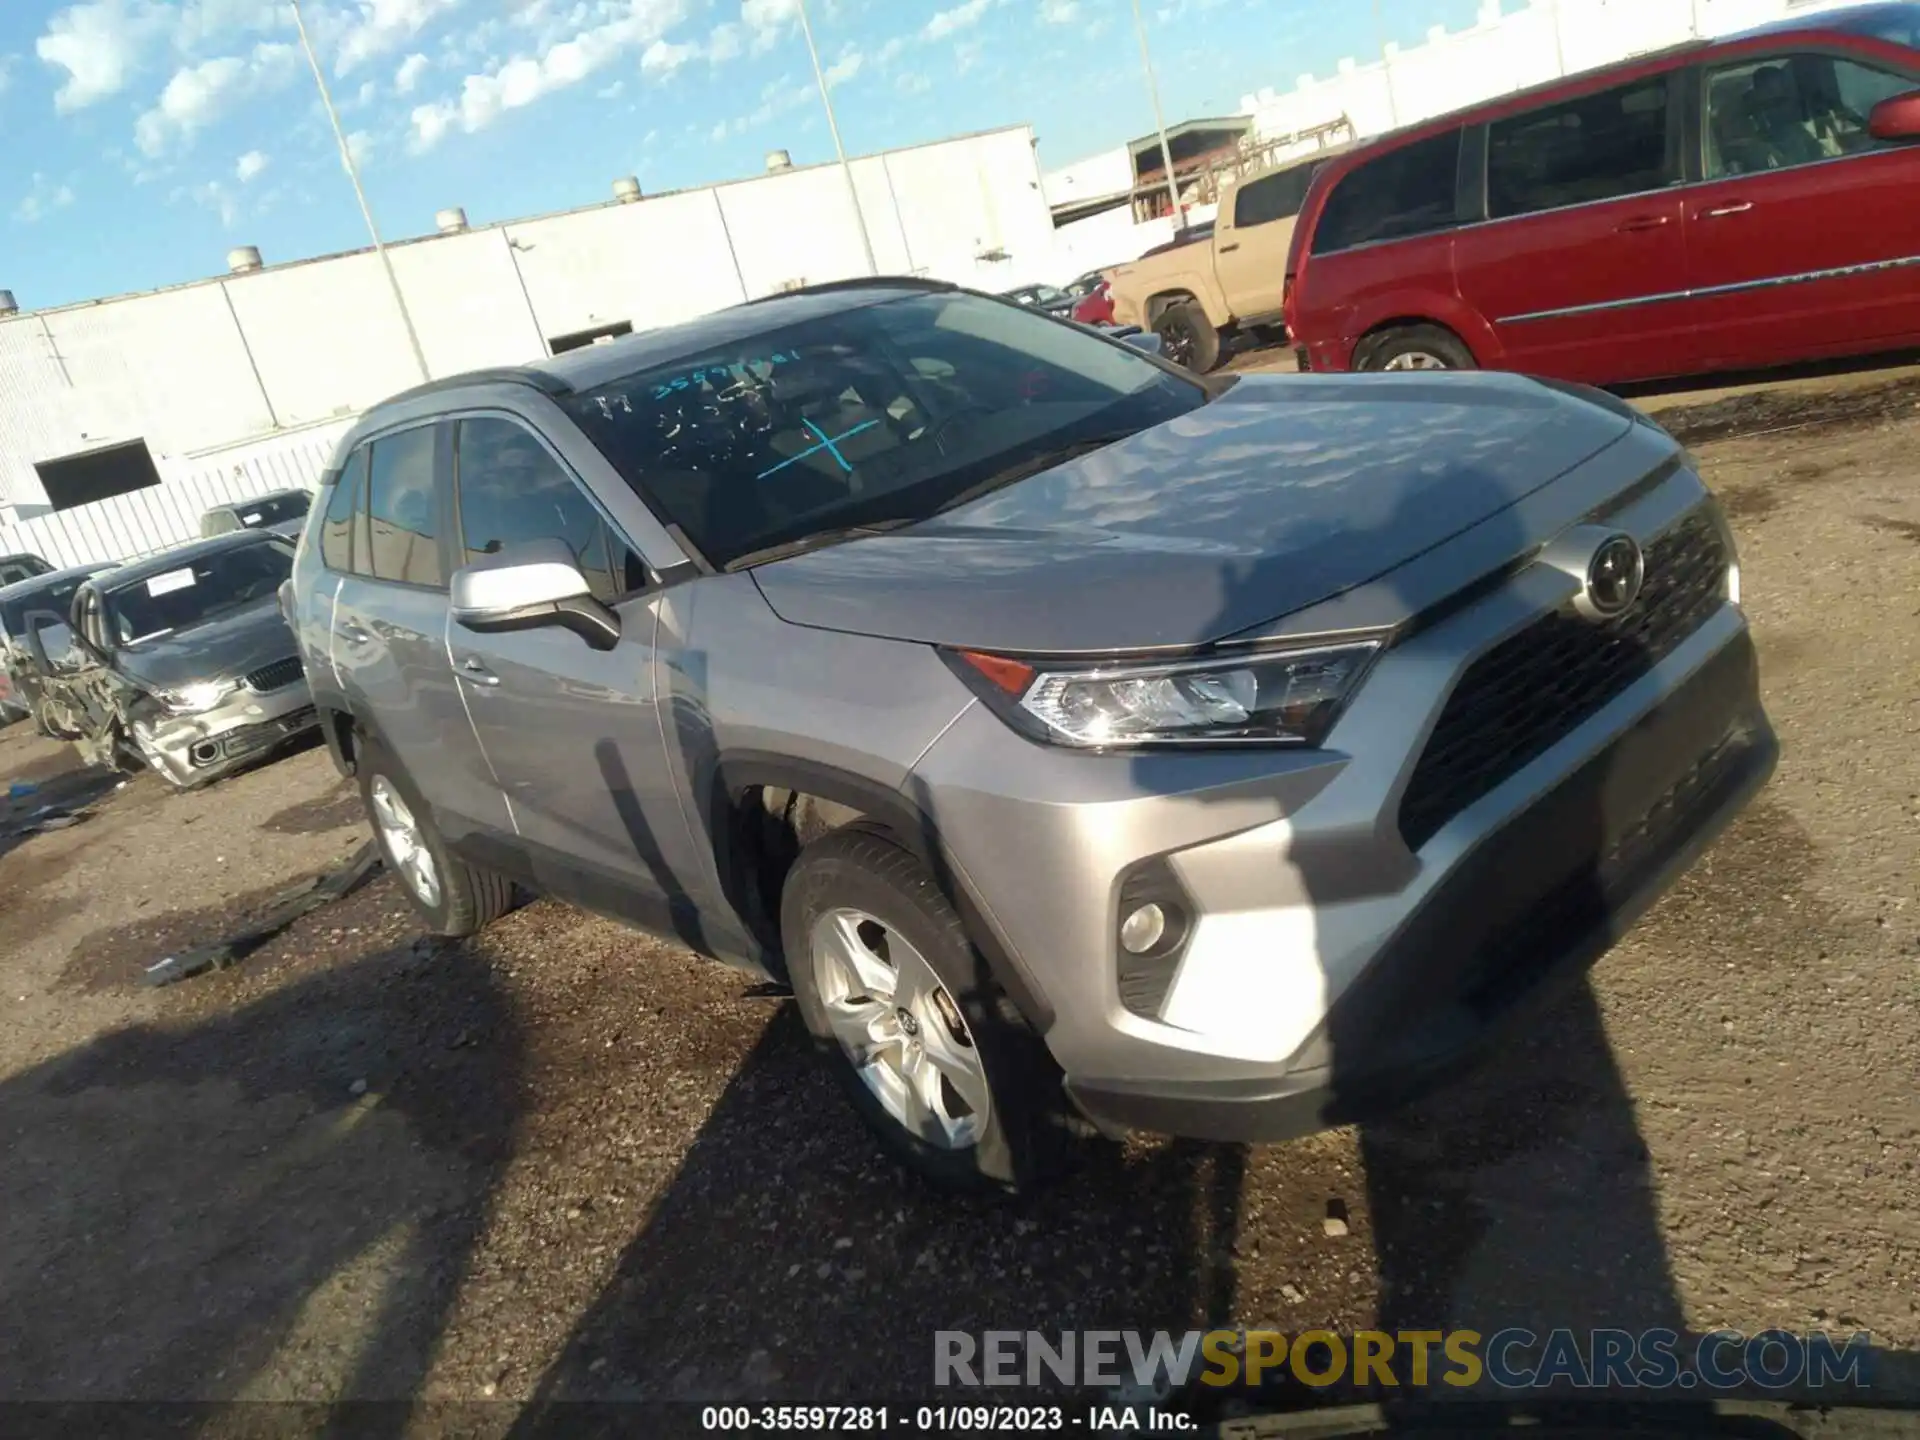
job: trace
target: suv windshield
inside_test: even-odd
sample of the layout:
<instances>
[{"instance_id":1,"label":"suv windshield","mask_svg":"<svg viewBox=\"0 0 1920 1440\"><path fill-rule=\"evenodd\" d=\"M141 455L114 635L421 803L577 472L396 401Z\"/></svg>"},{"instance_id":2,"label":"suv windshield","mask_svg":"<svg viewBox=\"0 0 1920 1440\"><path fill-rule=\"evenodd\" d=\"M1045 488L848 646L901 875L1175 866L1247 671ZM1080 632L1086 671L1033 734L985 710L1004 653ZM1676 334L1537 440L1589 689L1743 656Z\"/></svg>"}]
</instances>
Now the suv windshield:
<instances>
[{"instance_id":1,"label":"suv windshield","mask_svg":"<svg viewBox=\"0 0 1920 1440\"><path fill-rule=\"evenodd\" d=\"M722 567L770 548L867 525L911 523L1044 463L1164 422L1206 403L1208 391L1126 348L995 300L964 294L916 294L841 312L731 344L567 398L563 405L621 475L713 564Z\"/></svg>"},{"instance_id":2,"label":"suv windshield","mask_svg":"<svg viewBox=\"0 0 1920 1440\"><path fill-rule=\"evenodd\" d=\"M103 590L111 642L124 647L194 628L226 612L277 596L279 584L290 576L293 548L281 541L262 541L204 555L178 566Z\"/></svg>"}]
</instances>

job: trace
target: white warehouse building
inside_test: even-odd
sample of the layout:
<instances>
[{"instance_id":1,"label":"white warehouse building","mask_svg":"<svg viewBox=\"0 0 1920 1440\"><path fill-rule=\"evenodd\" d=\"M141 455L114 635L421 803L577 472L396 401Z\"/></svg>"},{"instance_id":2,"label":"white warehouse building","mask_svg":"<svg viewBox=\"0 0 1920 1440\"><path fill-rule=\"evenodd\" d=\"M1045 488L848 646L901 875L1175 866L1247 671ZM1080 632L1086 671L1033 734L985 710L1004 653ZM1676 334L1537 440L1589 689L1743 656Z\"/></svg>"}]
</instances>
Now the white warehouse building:
<instances>
[{"instance_id":1,"label":"white warehouse building","mask_svg":"<svg viewBox=\"0 0 1920 1440\"><path fill-rule=\"evenodd\" d=\"M193 536L206 506L283 486L311 484L332 445L362 409L423 379L379 256L368 250L268 266L247 246L232 253L230 273L159 290L43 310L20 309L0 290L0 553L26 549L61 564L124 558ZM765 176L642 198L634 181L616 181L613 200L574 211L469 228L462 211L441 211L437 234L386 244L431 376L537 359L596 339L657 327L788 288L867 274L862 217L881 273L924 275L994 291L1053 275L1055 238L1029 127L1023 125L852 159L856 214L839 164L793 168L775 151Z\"/></svg>"}]
</instances>

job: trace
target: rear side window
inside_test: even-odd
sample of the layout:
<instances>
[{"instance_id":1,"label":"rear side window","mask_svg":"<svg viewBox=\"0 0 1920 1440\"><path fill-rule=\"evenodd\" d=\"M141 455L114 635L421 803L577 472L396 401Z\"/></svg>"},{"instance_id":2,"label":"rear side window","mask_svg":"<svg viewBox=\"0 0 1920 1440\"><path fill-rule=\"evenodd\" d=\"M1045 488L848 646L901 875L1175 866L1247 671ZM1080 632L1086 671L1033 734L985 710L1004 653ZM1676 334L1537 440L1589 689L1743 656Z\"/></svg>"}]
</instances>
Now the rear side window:
<instances>
[{"instance_id":1,"label":"rear side window","mask_svg":"<svg viewBox=\"0 0 1920 1440\"><path fill-rule=\"evenodd\" d=\"M380 438L371 445L367 510L370 563L360 565L377 579L437 587L446 583L440 560L434 478L435 426L423 425Z\"/></svg>"},{"instance_id":2,"label":"rear side window","mask_svg":"<svg viewBox=\"0 0 1920 1440\"><path fill-rule=\"evenodd\" d=\"M1457 222L1457 187L1461 132L1457 129L1388 152L1363 163L1339 180L1326 201L1315 229L1311 253L1324 254L1376 241L1410 237L1450 227Z\"/></svg>"},{"instance_id":3,"label":"rear side window","mask_svg":"<svg viewBox=\"0 0 1920 1440\"><path fill-rule=\"evenodd\" d=\"M1233 217L1234 224L1238 229L1296 217L1303 203L1308 187L1321 164L1315 163L1302 165L1250 181L1236 190Z\"/></svg>"},{"instance_id":4,"label":"rear side window","mask_svg":"<svg viewBox=\"0 0 1920 1440\"><path fill-rule=\"evenodd\" d=\"M355 514L359 506L367 465L366 447L362 446L351 452L332 491L321 523L320 546L323 563L330 569L349 573L354 568L353 539Z\"/></svg>"},{"instance_id":5,"label":"rear side window","mask_svg":"<svg viewBox=\"0 0 1920 1440\"><path fill-rule=\"evenodd\" d=\"M571 549L596 598L609 603L646 585L645 572L638 559L611 531L598 510L563 467L532 433L512 420L480 416L460 422L457 443L457 494L465 558L468 564L527 540L559 539Z\"/></svg>"},{"instance_id":6,"label":"rear side window","mask_svg":"<svg viewBox=\"0 0 1920 1440\"><path fill-rule=\"evenodd\" d=\"M1676 148L1668 145L1668 76L1659 75L1497 121L1488 126L1487 194L1489 218L1500 218L1619 198L1660 189L1678 179Z\"/></svg>"}]
</instances>

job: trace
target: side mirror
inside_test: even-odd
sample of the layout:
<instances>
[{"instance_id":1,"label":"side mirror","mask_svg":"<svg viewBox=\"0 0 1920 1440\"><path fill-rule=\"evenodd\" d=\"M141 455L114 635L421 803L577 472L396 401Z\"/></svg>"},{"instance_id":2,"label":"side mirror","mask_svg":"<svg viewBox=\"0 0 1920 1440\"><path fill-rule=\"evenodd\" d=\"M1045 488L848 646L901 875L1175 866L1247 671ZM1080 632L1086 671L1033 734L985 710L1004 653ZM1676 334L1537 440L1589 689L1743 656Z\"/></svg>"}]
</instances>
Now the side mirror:
<instances>
[{"instance_id":1,"label":"side mirror","mask_svg":"<svg viewBox=\"0 0 1920 1440\"><path fill-rule=\"evenodd\" d=\"M1891 97L1873 106L1868 118L1868 130L1874 138L1885 141L1908 141L1920 139L1920 89Z\"/></svg>"},{"instance_id":2,"label":"side mirror","mask_svg":"<svg viewBox=\"0 0 1920 1440\"><path fill-rule=\"evenodd\" d=\"M1158 332L1150 330L1135 330L1119 337L1123 343L1151 355L1158 357L1163 355L1164 345L1162 337Z\"/></svg>"},{"instance_id":3,"label":"side mirror","mask_svg":"<svg viewBox=\"0 0 1920 1440\"><path fill-rule=\"evenodd\" d=\"M451 617L464 628L484 635L553 627L570 629L595 650L612 650L622 634L619 615L594 596L570 549L557 539L525 542L456 571L450 585Z\"/></svg>"}]
</instances>

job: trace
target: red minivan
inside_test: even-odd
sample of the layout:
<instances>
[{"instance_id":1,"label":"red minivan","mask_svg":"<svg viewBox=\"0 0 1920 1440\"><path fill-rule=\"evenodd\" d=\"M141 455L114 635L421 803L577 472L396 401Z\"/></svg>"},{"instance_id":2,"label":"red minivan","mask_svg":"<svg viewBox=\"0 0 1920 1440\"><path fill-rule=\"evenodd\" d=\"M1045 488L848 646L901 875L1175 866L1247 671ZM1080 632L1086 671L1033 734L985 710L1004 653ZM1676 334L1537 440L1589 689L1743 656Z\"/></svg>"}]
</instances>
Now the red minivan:
<instances>
[{"instance_id":1,"label":"red minivan","mask_svg":"<svg viewBox=\"0 0 1920 1440\"><path fill-rule=\"evenodd\" d=\"M1820 14L1582 74L1405 130L1330 162L1311 185L1288 258L1286 318L1305 371L1495 367L1600 384L1764 366L1920 345L1920 3L1878 3Z\"/></svg>"}]
</instances>

